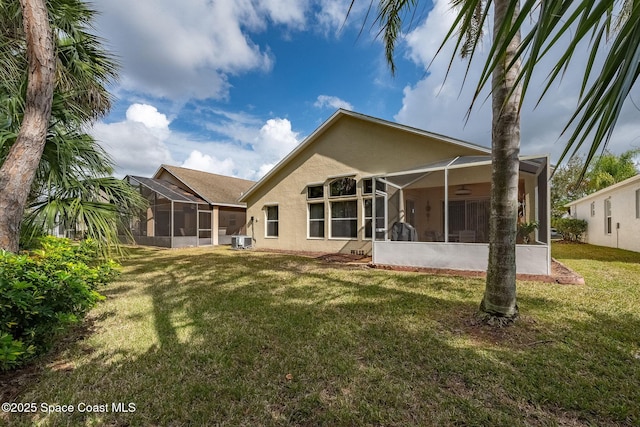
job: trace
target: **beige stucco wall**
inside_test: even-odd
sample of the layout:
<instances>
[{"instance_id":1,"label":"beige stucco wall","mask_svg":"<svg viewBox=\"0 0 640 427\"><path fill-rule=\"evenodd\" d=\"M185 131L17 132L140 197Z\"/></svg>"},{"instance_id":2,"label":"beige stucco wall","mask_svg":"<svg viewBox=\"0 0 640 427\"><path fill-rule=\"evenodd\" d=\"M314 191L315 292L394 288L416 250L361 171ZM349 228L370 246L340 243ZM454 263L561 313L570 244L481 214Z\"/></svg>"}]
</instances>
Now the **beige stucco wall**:
<instances>
[{"instance_id":1,"label":"beige stucco wall","mask_svg":"<svg viewBox=\"0 0 640 427\"><path fill-rule=\"evenodd\" d=\"M369 176L405 170L426 165L441 160L463 155L487 155L483 151L456 145L436 139L345 115L340 118L321 135L282 167L247 198L247 233L253 237L255 246L259 248L327 252L349 252L353 250L369 253L371 249L370 241L364 238L364 212L362 198L362 180ZM358 239L330 239L329 223L330 217L328 184L332 177L352 175L357 181L358 221ZM310 184L325 184L325 237L320 239L308 238L308 222L306 188ZM279 236L275 238L265 237L265 208L269 205L279 205ZM397 212L390 215L397 218Z\"/></svg>"},{"instance_id":2,"label":"beige stucco wall","mask_svg":"<svg viewBox=\"0 0 640 427\"><path fill-rule=\"evenodd\" d=\"M640 181L636 181L602 194L597 195L571 207L572 215L579 219L588 220L588 230L585 238L586 242L594 245L614 247L640 252L640 218L636 218L636 191L640 189ZM611 199L612 234L605 234L605 221L604 204L607 198ZM591 202L595 203L595 215L591 216Z\"/></svg>"}]
</instances>

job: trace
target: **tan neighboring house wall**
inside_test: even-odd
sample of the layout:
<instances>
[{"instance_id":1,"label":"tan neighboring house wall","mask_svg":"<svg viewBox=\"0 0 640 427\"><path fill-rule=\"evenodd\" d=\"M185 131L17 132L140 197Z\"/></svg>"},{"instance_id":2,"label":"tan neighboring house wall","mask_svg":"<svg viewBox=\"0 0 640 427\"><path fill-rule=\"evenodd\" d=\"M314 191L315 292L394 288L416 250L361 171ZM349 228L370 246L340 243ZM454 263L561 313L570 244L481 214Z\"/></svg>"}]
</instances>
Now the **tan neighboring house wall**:
<instances>
[{"instance_id":1,"label":"tan neighboring house wall","mask_svg":"<svg viewBox=\"0 0 640 427\"><path fill-rule=\"evenodd\" d=\"M363 179L391 172L405 170L458 156L485 156L490 153L489 149L427 132L343 110L339 110L297 148L245 194L239 201L247 203L247 234L253 237L255 247L272 249L329 252L371 251L371 240L364 237L364 208ZM331 238L331 203L339 200L357 200L357 238ZM319 238L309 237L307 189L308 185L324 185L324 197L313 201L324 202L325 237ZM336 177L353 177L357 183L355 196L334 198L329 196L329 183ZM278 206L278 237L266 236L267 206ZM389 212L390 216L400 217L400 212ZM480 176L478 181L486 181L486 176ZM487 198L489 188L483 188Z\"/></svg>"},{"instance_id":2,"label":"tan neighboring house wall","mask_svg":"<svg viewBox=\"0 0 640 427\"><path fill-rule=\"evenodd\" d=\"M588 224L588 229L584 240L590 244L618 248L640 252L640 174L633 177L570 203L566 205L570 210L570 215L575 218L586 220ZM606 205L610 205L610 222L605 214Z\"/></svg>"}]
</instances>

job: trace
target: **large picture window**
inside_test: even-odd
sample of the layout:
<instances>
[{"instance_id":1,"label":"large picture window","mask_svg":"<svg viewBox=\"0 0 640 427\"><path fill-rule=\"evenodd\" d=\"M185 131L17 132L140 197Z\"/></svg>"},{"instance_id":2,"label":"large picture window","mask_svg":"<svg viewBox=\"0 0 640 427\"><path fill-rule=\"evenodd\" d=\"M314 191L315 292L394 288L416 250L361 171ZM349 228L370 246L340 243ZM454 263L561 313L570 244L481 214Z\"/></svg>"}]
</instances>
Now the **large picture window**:
<instances>
[{"instance_id":1,"label":"large picture window","mask_svg":"<svg viewBox=\"0 0 640 427\"><path fill-rule=\"evenodd\" d=\"M357 238L357 200L348 200L350 201L331 202L331 238Z\"/></svg>"},{"instance_id":2,"label":"large picture window","mask_svg":"<svg viewBox=\"0 0 640 427\"><path fill-rule=\"evenodd\" d=\"M348 177L342 177L344 178L339 178L332 181L329 186L330 192L329 190L330 197L352 196L356 196L356 180L352 178Z\"/></svg>"},{"instance_id":3,"label":"large picture window","mask_svg":"<svg viewBox=\"0 0 640 427\"><path fill-rule=\"evenodd\" d=\"M325 234L325 216L324 203L310 203L308 206L309 210L308 212L309 216L308 228L309 238L324 238Z\"/></svg>"},{"instance_id":4,"label":"large picture window","mask_svg":"<svg viewBox=\"0 0 640 427\"><path fill-rule=\"evenodd\" d=\"M265 210L266 218L266 237L278 237L279 233L279 213L278 206L266 206Z\"/></svg>"}]
</instances>

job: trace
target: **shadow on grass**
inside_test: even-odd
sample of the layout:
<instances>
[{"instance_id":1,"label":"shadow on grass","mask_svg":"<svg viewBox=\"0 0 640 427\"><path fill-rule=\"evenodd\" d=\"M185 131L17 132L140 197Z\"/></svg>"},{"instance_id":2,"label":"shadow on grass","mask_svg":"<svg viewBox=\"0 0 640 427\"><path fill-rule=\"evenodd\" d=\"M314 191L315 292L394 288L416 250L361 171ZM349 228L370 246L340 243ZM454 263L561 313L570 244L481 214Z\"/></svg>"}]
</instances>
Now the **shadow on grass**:
<instances>
[{"instance_id":1,"label":"shadow on grass","mask_svg":"<svg viewBox=\"0 0 640 427\"><path fill-rule=\"evenodd\" d=\"M167 252L148 259L142 256L130 260L117 288L127 289L115 298L125 301L128 292L142 292L149 300L149 318L132 317L138 325L151 324L156 344L132 351L133 344L102 342L87 362L66 373L50 373L43 381L43 388L24 397L63 402L136 402L135 413L54 414L46 421L53 425L75 424L186 425L320 425L343 426L374 425L543 425L564 424L633 425L640 422L640 413L634 402L640 401L640 367L628 349L637 344L637 337L624 331L640 329L638 316L608 316L595 312L586 313L586 320L559 325L528 322L497 332L474 324L472 319L483 290L483 280L395 273L357 268L333 268L312 260L282 255L220 252ZM552 298L528 296L525 300L549 311L562 309ZM110 317L103 319L105 328L117 326ZM25 417L15 420L27 424L35 420ZM45 384L55 384L53 391Z\"/></svg>"}]
</instances>

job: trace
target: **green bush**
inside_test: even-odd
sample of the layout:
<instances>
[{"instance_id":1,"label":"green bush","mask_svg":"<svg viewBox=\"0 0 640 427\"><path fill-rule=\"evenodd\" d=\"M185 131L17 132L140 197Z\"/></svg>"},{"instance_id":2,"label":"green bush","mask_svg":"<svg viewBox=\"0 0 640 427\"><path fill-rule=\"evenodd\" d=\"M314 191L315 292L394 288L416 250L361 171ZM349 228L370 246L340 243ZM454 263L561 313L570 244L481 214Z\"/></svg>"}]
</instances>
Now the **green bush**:
<instances>
[{"instance_id":1,"label":"green bush","mask_svg":"<svg viewBox=\"0 0 640 427\"><path fill-rule=\"evenodd\" d=\"M105 261L100 258L95 243L89 240L74 245L67 239L44 237L40 243L40 248L27 254L15 254L0 250L0 370L6 370L20 365L30 358L49 349L60 332L69 326L80 321L83 317L96 303L104 298L97 290L117 276L118 265L112 261Z\"/></svg>"},{"instance_id":2,"label":"green bush","mask_svg":"<svg viewBox=\"0 0 640 427\"><path fill-rule=\"evenodd\" d=\"M554 221L554 225L558 232L562 235L564 240L573 241L581 241L583 234L587 231L588 225L588 221L572 218L561 218Z\"/></svg>"}]
</instances>

